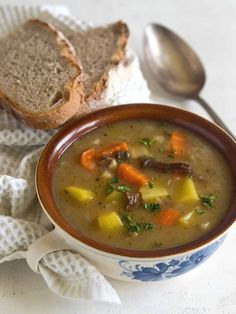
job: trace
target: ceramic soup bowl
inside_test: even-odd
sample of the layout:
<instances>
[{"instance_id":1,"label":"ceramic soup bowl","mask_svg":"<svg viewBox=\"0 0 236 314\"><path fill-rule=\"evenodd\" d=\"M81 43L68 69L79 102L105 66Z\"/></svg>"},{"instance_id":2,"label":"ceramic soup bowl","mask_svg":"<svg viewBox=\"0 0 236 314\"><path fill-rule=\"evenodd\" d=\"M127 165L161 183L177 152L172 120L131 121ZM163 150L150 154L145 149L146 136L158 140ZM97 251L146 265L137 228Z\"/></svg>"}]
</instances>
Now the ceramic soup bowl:
<instances>
[{"instance_id":1,"label":"ceramic soup bowl","mask_svg":"<svg viewBox=\"0 0 236 314\"><path fill-rule=\"evenodd\" d=\"M108 108L90 114L68 124L57 133L44 148L39 160L36 173L36 185L38 197L42 207L49 219L54 224L55 229L42 238L36 244L29 255L28 262L33 270L37 271L37 263L44 254L61 249L70 249L78 252L90 261L104 275L121 280L132 281L156 281L174 277L191 270L211 256L222 243L229 229L235 221L236 215L236 192L233 198L230 207L221 221L216 228L200 238L190 243L169 249L140 251L116 248L98 242L89 238L72 227L63 217L58 210L53 198L51 186L53 170L56 162L67 148L75 141L84 135L104 125L114 123L118 121L132 119L149 119L170 122L190 130L205 138L220 150L229 164L232 173L234 187L236 176L236 143L223 130L212 123L192 113L168 106L147 104L133 104Z\"/></svg>"}]
</instances>

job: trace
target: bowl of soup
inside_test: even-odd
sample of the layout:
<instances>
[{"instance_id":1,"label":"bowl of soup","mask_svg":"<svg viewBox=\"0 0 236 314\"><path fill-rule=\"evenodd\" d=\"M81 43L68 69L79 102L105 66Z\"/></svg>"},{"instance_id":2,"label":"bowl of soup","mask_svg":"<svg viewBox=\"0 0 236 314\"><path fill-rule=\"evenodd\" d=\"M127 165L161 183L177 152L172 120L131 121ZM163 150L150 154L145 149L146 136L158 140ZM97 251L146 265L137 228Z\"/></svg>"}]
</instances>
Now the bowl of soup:
<instances>
[{"instance_id":1,"label":"bowl of soup","mask_svg":"<svg viewBox=\"0 0 236 314\"><path fill-rule=\"evenodd\" d=\"M130 281L156 281L171 278L191 270L211 256L223 241L229 229L234 223L236 216L235 180L236 176L236 146L234 141L221 129L214 124L190 112L168 106L149 104L133 104L108 108L90 114L68 124L55 135L46 146L39 159L36 174L36 186L39 199L43 209L55 227L55 246L60 246L60 240L64 247L79 252L98 268L103 274L113 278Z\"/></svg>"}]
</instances>

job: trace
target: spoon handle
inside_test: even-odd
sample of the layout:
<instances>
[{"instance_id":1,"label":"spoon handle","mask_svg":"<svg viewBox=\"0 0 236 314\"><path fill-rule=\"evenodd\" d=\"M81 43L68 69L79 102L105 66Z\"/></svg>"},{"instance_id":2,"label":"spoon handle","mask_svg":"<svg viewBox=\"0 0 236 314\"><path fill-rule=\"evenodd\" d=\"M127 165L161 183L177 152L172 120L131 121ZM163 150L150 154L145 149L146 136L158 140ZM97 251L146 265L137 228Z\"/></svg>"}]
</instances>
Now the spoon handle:
<instances>
[{"instance_id":1,"label":"spoon handle","mask_svg":"<svg viewBox=\"0 0 236 314\"><path fill-rule=\"evenodd\" d=\"M197 98L194 98L207 112L216 124L220 126L222 128L235 140L235 136L234 135L225 124L221 119L211 107L206 101L199 96L195 97Z\"/></svg>"}]
</instances>

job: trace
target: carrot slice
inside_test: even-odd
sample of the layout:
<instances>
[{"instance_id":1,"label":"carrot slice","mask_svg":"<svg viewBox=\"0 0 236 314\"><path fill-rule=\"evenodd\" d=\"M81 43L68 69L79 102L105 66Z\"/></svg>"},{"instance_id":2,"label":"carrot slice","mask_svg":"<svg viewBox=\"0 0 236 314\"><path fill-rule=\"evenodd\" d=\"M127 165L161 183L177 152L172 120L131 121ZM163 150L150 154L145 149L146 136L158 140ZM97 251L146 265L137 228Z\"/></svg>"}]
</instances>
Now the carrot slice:
<instances>
[{"instance_id":1,"label":"carrot slice","mask_svg":"<svg viewBox=\"0 0 236 314\"><path fill-rule=\"evenodd\" d=\"M94 170L96 166L95 159L95 149L91 148L93 149L88 149L82 152L82 153L80 157L80 165L89 170Z\"/></svg>"},{"instance_id":2,"label":"carrot slice","mask_svg":"<svg viewBox=\"0 0 236 314\"><path fill-rule=\"evenodd\" d=\"M184 154L185 152L185 148L186 144L185 137L179 132L173 132L170 139L171 143L172 151L173 149L174 154L179 156Z\"/></svg>"},{"instance_id":3,"label":"carrot slice","mask_svg":"<svg viewBox=\"0 0 236 314\"><path fill-rule=\"evenodd\" d=\"M96 154L96 158L101 159L99 158L108 157L112 155L116 152L121 151L128 151L128 144L125 142L121 143L120 143L106 147L106 148L101 150Z\"/></svg>"},{"instance_id":4,"label":"carrot slice","mask_svg":"<svg viewBox=\"0 0 236 314\"><path fill-rule=\"evenodd\" d=\"M172 208L168 208L161 211L159 215L158 213L156 220L156 223L167 226L172 226L177 219L180 215L180 212L177 210Z\"/></svg>"},{"instance_id":5,"label":"carrot slice","mask_svg":"<svg viewBox=\"0 0 236 314\"><path fill-rule=\"evenodd\" d=\"M149 181L149 178L133 166L127 163L121 163L118 167L118 175L119 179L123 180L129 184L137 185L138 187L146 185Z\"/></svg>"}]
</instances>

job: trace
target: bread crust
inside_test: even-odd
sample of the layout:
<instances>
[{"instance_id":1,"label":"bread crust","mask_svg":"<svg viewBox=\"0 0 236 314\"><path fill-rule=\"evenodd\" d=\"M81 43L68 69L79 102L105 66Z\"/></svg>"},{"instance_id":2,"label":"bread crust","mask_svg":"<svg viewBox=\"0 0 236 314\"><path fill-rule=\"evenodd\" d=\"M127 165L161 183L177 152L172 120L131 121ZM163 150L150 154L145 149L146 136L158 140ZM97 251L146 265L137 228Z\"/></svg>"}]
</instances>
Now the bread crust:
<instances>
[{"instance_id":1,"label":"bread crust","mask_svg":"<svg viewBox=\"0 0 236 314\"><path fill-rule=\"evenodd\" d=\"M69 80L65 87L64 99L59 102L52 110L38 113L26 110L25 108L22 108L0 90L0 99L4 107L11 110L14 115L15 116L29 126L34 128L43 129L48 129L55 128L63 124L77 113L80 112L82 113L86 111L86 105L85 107L83 88L81 82L81 69L76 60L75 54L68 41L55 29L50 25L46 23L39 20L30 20L24 25L31 24L36 24L50 32L54 35L57 43L61 52L61 56L67 60L70 65L76 69L77 75L73 78Z\"/></svg>"},{"instance_id":2,"label":"bread crust","mask_svg":"<svg viewBox=\"0 0 236 314\"><path fill-rule=\"evenodd\" d=\"M113 25L114 29L114 31L118 33L117 48L115 52L112 56L110 62L110 68L105 72L103 74L100 79L94 86L90 95L84 97L86 102L87 103L92 100L96 100L100 98L101 95L105 88L106 88L108 79L108 74L111 68L118 65L120 61L124 58L129 35L129 30L127 24L121 21L118 21Z\"/></svg>"}]
</instances>

